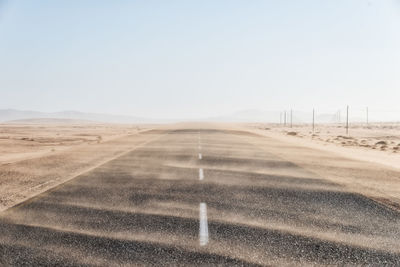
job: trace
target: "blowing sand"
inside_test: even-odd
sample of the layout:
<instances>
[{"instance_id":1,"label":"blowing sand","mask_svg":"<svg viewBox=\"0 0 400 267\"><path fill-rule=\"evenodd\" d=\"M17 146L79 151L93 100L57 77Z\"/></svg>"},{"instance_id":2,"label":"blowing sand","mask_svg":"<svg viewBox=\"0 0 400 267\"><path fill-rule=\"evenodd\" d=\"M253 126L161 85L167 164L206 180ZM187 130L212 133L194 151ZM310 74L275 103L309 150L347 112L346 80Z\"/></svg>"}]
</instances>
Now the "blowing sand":
<instances>
[{"instance_id":1,"label":"blowing sand","mask_svg":"<svg viewBox=\"0 0 400 267\"><path fill-rule=\"evenodd\" d=\"M400 124L378 124L366 126L358 125L352 125L349 131L349 135L345 135L345 129L338 125L318 125L315 132L310 131L310 126L281 127L269 124L249 124L244 127L258 134L267 136L277 140L272 144L268 144L269 149L278 155L300 166L336 183L344 184L348 191L361 194L397 210L400 210L400 154L398 150L400 143Z\"/></svg>"},{"instance_id":2,"label":"blowing sand","mask_svg":"<svg viewBox=\"0 0 400 267\"><path fill-rule=\"evenodd\" d=\"M80 145L87 144L95 144L100 143L131 134L137 133L141 128L138 126L113 125L99 124L77 124L73 125L63 124L15 124L12 123L8 124L0 124L0 164L15 162L25 159L34 158Z\"/></svg>"},{"instance_id":3,"label":"blowing sand","mask_svg":"<svg viewBox=\"0 0 400 267\"><path fill-rule=\"evenodd\" d=\"M199 127L199 124L182 124L167 126L151 131L147 131L158 126L148 126L82 124L76 125L36 124L0 124L0 211L5 209L94 168L162 135L165 129L172 128ZM320 177L346 186L348 191L360 193L395 209L400 209L400 152L397 153L400 142L399 125L371 125L367 128L362 126L357 127L353 125L348 136L344 134L344 129L334 125L319 125L315 133L310 132L310 126L298 126L291 128L282 128L275 125L255 124L238 125L226 124L210 124L211 128L239 129L270 137L274 142L258 139L257 147L264 147L278 156L296 164L316 174Z\"/></svg>"},{"instance_id":4,"label":"blowing sand","mask_svg":"<svg viewBox=\"0 0 400 267\"><path fill-rule=\"evenodd\" d=\"M0 124L0 211L8 208L28 198L51 188L135 148L156 136L152 134L145 134L151 126L111 125L90 124L76 125L36 125L28 124L24 125L6 124Z\"/></svg>"},{"instance_id":5,"label":"blowing sand","mask_svg":"<svg viewBox=\"0 0 400 267\"><path fill-rule=\"evenodd\" d=\"M333 124L327 124L317 125L313 133L310 125L293 125L293 127L285 127L269 124L252 124L247 126L261 134L266 134L289 142L337 153L343 156L385 165L395 168L400 168L400 123L383 123L379 124L370 124L367 126L364 124L353 124L346 135L346 130L343 125Z\"/></svg>"}]
</instances>

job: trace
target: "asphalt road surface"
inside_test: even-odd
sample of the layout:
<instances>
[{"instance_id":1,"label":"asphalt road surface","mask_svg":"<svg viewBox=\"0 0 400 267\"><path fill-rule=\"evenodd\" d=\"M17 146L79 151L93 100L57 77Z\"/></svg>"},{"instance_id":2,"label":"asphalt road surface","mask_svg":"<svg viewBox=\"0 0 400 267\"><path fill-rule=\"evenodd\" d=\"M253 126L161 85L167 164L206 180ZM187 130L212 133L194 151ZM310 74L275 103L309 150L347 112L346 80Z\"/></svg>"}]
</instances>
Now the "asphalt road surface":
<instances>
[{"instance_id":1,"label":"asphalt road surface","mask_svg":"<svg viewBox=\"0 0 400 267\"><path fill-rule=\"evenodd\" d=\"M340 186L303 169L268 152L268 147L255 145L260 137L245 132L211 129L174 129L161 134L159 138L141 147L34 198L4 212L0 216L0 265L11 266L64 266L197 265L241 266L290 265L379 265L400 266L400 214L357 194L347 192Z\"/></svg>"}]
</instances>

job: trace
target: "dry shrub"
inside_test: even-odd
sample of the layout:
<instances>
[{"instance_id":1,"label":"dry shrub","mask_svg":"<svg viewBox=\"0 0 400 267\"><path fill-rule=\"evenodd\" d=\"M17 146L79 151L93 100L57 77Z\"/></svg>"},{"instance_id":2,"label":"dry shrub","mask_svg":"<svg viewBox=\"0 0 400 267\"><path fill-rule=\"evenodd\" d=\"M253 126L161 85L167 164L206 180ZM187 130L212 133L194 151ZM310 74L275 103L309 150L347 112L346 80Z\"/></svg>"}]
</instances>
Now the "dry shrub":
<instances>
[{"instance_id":1,"label":"dry shrub","mask_svg":"<svg viewBox=\"0 0 400 267\"><path fill-rule=\"evenodd\" d=\"M341 135L337 136L337 138L346 139L353 139L355 138L348 136L344 136Z\"/></svg>"},{"instance_id":2,"label":"dry shrub","mask_svg":"<svg viewBox=\"0 0 400 267\"><path fill-rule=\"evenodd\" d=\"M377 145L387 146L387 142L385 141L379 141L374 144Z\"/></svg>"}]
</instances>

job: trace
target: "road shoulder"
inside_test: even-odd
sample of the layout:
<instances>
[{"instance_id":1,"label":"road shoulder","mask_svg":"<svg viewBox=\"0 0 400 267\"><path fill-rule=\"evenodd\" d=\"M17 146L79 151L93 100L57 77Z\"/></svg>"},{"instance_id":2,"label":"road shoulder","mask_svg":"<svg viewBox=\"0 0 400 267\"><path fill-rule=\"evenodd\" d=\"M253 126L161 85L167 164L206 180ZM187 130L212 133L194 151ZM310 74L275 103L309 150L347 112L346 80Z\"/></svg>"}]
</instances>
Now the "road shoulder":
<instances>
[{"instance_id":1,"label":"road shoulder","mask_svg":"<svg viewBox=\"0 0 400 267\"><path fill-rule=\"evenodd\" d=\"M264 148L280 157L292 162L316 174L320 177L345 186L346 191L358 193L372 199L393 209L400 211L400 169L392 165L392 161L387 164L382 164L381 160L374 161L373 154L352 153L351 148L337 148L316 143L308 142L297 137L285 136L281 134L251 129L246 130L261 135L256 145Z\"/></svg>"},{"instance_id":2,"label":"road shoulder","mask_svg":"<svg viewBox=\"0 0 400 267\"><path fill-rule=\"evenodd\" d=\"M87 172L104 164L109 161L119 157L147 143L160 137L163 132L152 132L151 130L135 134L128 135L105 142L74 147L70 149L31 159L24 160L13 163L4 164L0 165L0 212L5 210L67 181L83 173Z\"/></svg>"}]
</instances>

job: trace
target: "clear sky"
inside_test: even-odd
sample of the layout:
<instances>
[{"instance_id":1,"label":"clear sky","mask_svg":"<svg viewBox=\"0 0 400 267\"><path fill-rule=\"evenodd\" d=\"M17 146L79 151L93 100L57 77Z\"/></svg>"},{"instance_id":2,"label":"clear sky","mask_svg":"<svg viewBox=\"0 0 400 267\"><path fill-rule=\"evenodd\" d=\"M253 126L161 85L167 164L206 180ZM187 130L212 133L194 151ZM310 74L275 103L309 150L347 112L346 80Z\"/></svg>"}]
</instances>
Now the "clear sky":
<instances>
[{"instance_id":1,"label":"clear sky","mask_svg":"<svg viewBox=\"0 0 400 267\"><path fill-rule=\"evenodd\" d=\"M81 111L133 115L160 118L197 118L230 113L243 109L279 110L290 107L307 109L313 106L323 109L336 109L348 104L359 107L369 106L380 109L399 109L400 91L400 0L281 0L277 1L259 0L180 0L105 1L43 0L39 1L23 0L8 1L0 0L0 109L10 108L43 111L77 110Z\"/></svg>"}]
</instances>

